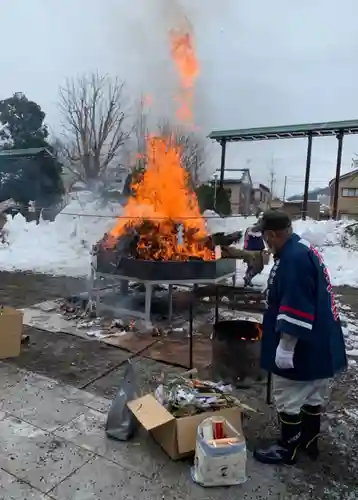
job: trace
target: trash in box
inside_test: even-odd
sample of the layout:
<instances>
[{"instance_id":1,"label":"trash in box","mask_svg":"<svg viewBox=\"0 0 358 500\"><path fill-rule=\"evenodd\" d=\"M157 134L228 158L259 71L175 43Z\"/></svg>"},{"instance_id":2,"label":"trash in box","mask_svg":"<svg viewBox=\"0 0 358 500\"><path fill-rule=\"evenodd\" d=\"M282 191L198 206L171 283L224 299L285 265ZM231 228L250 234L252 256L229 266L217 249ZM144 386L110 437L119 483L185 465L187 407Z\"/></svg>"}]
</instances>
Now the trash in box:
<instances>
[{"instance_id":1,"label":"trash in box","mask_svg":"<svg viewBox=\"0 0 358 500\"><path fill-rule=\"evenodd\" d=\"M23 327L23 312L11 307L0 306L0 359L12 358L19 356L21 349L21 339Z\"/></svg>"},{"instance_id":2,"label":"trash in box","mask_svg":"<svg viewBox=\"0 0 358 500\"><path fill-rule=\"evenodd\" d=\"M241 432L242 409L248 408L231 395L218 389L219 385L211 382L188 379L184 377L177 377L166 383L156 391L156 396L149 394L128 403L128 406L142 426L151 433L153 437L169 456L174 460L181 458L192 453L195 449L198 425L208 417L219 416L224 418L236 429Z\"/></svg>"},{"instance_id":3,"label":"trash in box","mask_svg":"<svg viewBox=\"0 0 358 500\"><path fill-rule=\"evenodd\" d=\"M208 487L227 486L237 485L246 482L247 478L246 473L246 461L247 459L245 439L241 430L236 429L224 418L215 416L206 419L199 424L197 431L197 438L194 465L191 470L193 480L202 486Z\"/></svg>"},{"instance_id":4,"label":"trash in box","mask_svg":"<svg viewBox=\"0 0 358 500\"><path fill-rule=\"evenodd\" d=\"M176 417L191 415L210 410L215 411L221 409L233 407L238 405L238 400L231 395L232 387L228 385L195 379L190 379L183 376L172 378L159 386L155 392L156 399L172 414Z\"/></svg>"}]
</instances>

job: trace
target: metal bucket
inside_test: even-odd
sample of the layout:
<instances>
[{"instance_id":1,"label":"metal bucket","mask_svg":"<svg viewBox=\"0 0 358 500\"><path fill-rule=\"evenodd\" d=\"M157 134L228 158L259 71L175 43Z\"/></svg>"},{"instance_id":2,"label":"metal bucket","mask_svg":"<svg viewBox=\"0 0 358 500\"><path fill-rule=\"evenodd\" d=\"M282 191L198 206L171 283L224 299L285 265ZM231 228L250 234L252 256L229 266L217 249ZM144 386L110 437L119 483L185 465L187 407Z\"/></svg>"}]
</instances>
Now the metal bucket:
<instances>
[{"instance_id":1,"label":"metal bucket","mask_svg":"<svg viewBox=\"0 0 358 500\"><path fill-rule=\"evenodd\" d=\"M255 382L262 380L264 375L260 367L261 337L262 330L260 323L244 320L236 320L230 321L220 321L214 325L212 344L212 376L214 380L218 380L226 382L242 388L249 387Z\"/></svg>"}]
</instances>

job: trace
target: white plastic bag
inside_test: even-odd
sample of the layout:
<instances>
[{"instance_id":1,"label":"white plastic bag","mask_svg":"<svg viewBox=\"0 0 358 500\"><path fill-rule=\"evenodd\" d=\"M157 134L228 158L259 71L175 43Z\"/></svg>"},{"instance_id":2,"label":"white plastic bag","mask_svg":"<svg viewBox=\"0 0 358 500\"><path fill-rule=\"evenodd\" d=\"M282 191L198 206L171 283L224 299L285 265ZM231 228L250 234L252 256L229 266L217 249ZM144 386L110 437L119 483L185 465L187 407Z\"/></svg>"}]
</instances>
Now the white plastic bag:
<instances>
[{"instance_id":1,"label":"white plastic bag","mask_svg":"<svg viewBox=\"0 0 358 500\"><path fill-rule=\"evenodd\" d=\"M192 468L192 479L201 486L210 487L238 485L247 482L246 467L247 454L246 449L246 444L244 436L239 432L227 421L221 417L211 417L206 419L198 425L196 448L194 465ZM233 438L232 444L227 444L215 446L216 441L207 438L207 428L219 421L223 423L226 438Z\"/></svg>"}]
</instances>

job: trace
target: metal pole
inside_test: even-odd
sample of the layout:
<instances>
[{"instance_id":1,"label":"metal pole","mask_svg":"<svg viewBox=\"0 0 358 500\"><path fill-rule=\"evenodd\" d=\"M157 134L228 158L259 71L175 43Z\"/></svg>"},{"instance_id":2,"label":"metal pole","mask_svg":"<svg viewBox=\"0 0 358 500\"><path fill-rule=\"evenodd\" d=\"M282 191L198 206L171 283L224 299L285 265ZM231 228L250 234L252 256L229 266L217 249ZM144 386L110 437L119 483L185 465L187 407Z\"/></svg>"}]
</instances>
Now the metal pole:
<instances>
[{"instance_id":1,"label":"metal pole","mask_svg":"<svg viewBox=\"0 0 358 500\"><path fill-rule=\"evenodd\" d=\"M218 322L219 320L219 298L220 294L219 289L219 285L216 285L215 296L215 326Z\"/></svg>"},{"instance_id":2,"label":"metal pole","mask_svg":"<svg viewBox=\"0 0 358 500\"><path fill-rule=\"evenodd\" d=\"M336 174L334 188L334 189L333 211L332 215L334 219L337 219L338 215L338 207L339 189L340 179L341 165L342 157L343 143L344 131L340 131L337 136L338 142L337 158L336 167Z\"/></svg>"},{"instance_id":3,"label":"metal pole","mask_svg":"<svg viewBox=\"0 0 358 500\"><path fill-rule=\"evenodd\" d=\"M311 133L308 137L308 146L307 150L306 167L305 179L304 194L302 210L302 220L306 220L308 205L308 192L309 188L310 170L311 166L312 146L312 140L313 138Z\"/></svg>"},{"instance_id":4,"label":"metal pole","mask_svg":"<svg viewBox=\"0 0 358 500\"><path fill-rule=\"evenodd\" d=\"M272 401L272 374L273 373L269 372L267 377L266 396L266 403L267 405L271 405Z\"/></svg>"},{"instance_id":5,"label":"metal pole","mask_svg":"<svg viewBox=\"0 0 358 500\"><path fill-rule=\"evenodd\" d=\"M223 189L224 179L225 166L226 158L226 140L224 139L221 143L221 148L222 148L221 152L221 156L220 175L220 183L219 185L220 189Z\"/></svg>"},{"instance_id":6,"label":"metal pole","mask_svg":"<svg viewBox=\"0 0 358 500\"><path fill-rule=\"evenodd\" d=\"M217 173L215 173L214 176L214 210L216 210L217 191Z\"/></svg>"},{"instance_id":7,"label":"metal pole","mask_svg":"<svg viewBox=\"0 0 358 500\"><path fill-rule=\"evenodd\" d=\"M193 356L193 335L194 307L194 302L196 299L196 293L198 288L198 284L194 284L192 290L192 292L190 296L189 313L189 369L192 370L193 368L194 361Z\"/></svg>"},{"instance_id":8,"label":"metal pole","mask_svg":"<svg viewBox=\"0 0 358 500\"><path fill-rule=\"evenodd\" d=\"M194 292L190 298L189 311L189 370L193 369L193 308L194 294Z\"/></svg>"},{"instance_id":9,"label":"metal pole","mask_svg":"<svg viewBox=\"0 0 358 500\"><path fill-rule=\"evenodd\" d=\"M285 201L286 197L287 183L287 176L285 176L284 183L283 197L283 201Z\"/></svg>"}]
</instances>

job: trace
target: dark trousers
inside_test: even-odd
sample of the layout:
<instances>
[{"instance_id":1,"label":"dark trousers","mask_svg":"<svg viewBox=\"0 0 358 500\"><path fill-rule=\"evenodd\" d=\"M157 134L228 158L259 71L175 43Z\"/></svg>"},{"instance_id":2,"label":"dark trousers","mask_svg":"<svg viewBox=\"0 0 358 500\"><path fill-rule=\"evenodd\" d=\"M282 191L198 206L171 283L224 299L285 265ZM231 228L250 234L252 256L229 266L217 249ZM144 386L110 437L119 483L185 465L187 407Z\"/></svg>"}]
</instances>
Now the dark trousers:
<instances>
[{"instance_id":1,"label":"dark trousers","mask_svg":"<svg viewBox=\"0 0 358 500\"><path fill-rule=\"evenodd\" d=\"M247 267L244 279L245 283L250 283L253 278L257 275L261 273L264 267L263 260L263 254L261 251L260 254L247 265Z\"/></svg>"}]
</instances>

